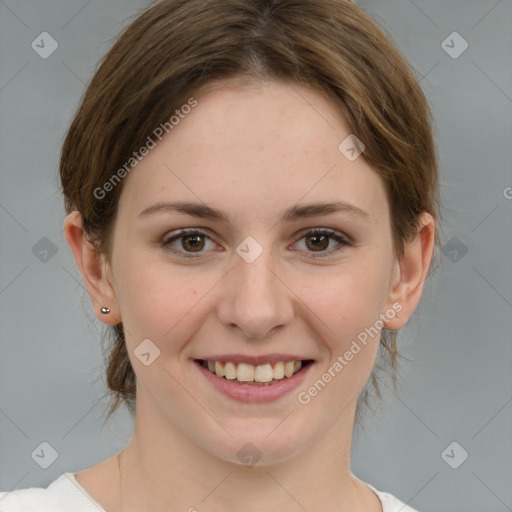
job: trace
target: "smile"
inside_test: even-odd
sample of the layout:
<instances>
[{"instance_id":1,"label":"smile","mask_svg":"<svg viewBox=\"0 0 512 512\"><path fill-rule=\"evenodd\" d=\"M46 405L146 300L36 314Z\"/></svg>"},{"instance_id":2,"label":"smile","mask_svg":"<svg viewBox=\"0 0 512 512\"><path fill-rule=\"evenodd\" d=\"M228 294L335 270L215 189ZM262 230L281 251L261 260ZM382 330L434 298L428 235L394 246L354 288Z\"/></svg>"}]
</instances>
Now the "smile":
<instances>
[{"instance_id":1,"label":"smile","mask_svg":"<svg viewBox=\"0 0 512 512\"><path fill-rule=\"evenodd\" d=\"M220 356L209 359L193 359L194 365L214 392L219 392L227 398L241 402L254 403L271 402L291 394L297 387L301 385L306 377L315 368L315 361L311 359L300 359L296 357L292 360L285 356L258 357L236 356Z\"/></svg>"},{"instance_id":2,"label":"smile","mask_svg":"<svg viewBox=\"0 0 512 512\"><path fill-rule=\"evenodd\" d=\"M205 360L197 360L200 364L218 377L250 385L272 385L284 379L290 378L301 370L303 366L309 364L312 360L294 360L285 362L281 361L256 365L245 363L237 363L230 361L225 362Z\"/></svg>"}]
</instances>

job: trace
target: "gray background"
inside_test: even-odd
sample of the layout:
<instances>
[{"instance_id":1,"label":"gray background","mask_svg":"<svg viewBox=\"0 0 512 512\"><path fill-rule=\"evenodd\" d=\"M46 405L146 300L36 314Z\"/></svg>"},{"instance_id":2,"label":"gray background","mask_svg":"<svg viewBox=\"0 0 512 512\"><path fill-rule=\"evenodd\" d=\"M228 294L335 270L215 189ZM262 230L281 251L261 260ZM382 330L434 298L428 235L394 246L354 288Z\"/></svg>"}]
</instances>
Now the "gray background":
<instances>
[{"instance_id":1,"label":"gray background","mask_svg":"<svg viewBox=\"0 0 512 512\"><path fill-rule=\"evenodd\" d=\"M425 292L420 305L400 342L412 361L402 363L402 386L398 397L391 393L375 413L366 415L365 432L356 436L352 460L352 472L379 489L391 492L421 511L494 512L512 510L512 271L512 74L510 58L512 45L512 0L364 0L357 2L379 22L410 61L434 109L443 188L442 263ZM64 472L84 470L117 453L130 439L134 421L124 410L102 429L106 407L101 337L104 328L95 318L62 231L64 212L56 180L60 147L69 123L97 63L121 28L151 2L138 0L45 1L0 0L0 178L0 334L0 490L46 486ZM60 45L48 59L41 58L30 45L43 32L48 32ZM30 455L45 441L58 452L58 459L45 470ZM448 55L463 49L461 39L445 38L456 30L470 46L457 58ZM455 470L447 464L458 465L467 451L469 457ZM459 444L443 452L454 441Z\"/></svg>"}]
</instances>

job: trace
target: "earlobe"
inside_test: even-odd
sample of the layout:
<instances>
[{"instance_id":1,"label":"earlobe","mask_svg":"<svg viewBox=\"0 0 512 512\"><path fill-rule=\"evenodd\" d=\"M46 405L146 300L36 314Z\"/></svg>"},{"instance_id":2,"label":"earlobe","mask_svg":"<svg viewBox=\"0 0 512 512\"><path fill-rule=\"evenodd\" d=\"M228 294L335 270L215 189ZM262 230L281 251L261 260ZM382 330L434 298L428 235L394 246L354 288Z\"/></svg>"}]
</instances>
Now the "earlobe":
<instances>
[{"instance_id":1,"label":"earlobe","mask_svg":"<svg viewBox=\"0 0 512 512\"><path fill-rule=\"evenodd\" d=\"M67 241L71 249L78 268L82 276L93 305L94 311L98 319L104 323L113 325L121 322L117 299L114 288L108 277L108 267L105 255L99 253L92 243L87 239L83 230L82 218L80 212L74 210L66 218L64 222L64 233Z\"/></svg>"},{"instance_id":2,"label":"earlobe","mask_svg":"<svg viewBox=\"0 0 512 512\"><path fill-rule=\"evenodd\" d=\"M384 327L394 330L402 328L413 314L420 300L433 256L435 237L435 219L429 214L425 212L421 215L418 230L414 237L404 245L404 253L395 264L392 279L392 287L388 297L388 309L400 310L396 315L389 315L384 322Z\"/></svg>"}]
</instances>

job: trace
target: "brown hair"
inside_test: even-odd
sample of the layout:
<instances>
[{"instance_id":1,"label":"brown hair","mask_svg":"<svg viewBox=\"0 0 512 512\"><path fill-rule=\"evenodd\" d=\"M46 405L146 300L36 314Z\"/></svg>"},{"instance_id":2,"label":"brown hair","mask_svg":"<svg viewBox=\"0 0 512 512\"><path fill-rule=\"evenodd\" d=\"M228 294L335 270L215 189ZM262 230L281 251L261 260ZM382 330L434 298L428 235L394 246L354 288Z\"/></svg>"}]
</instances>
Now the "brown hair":
<instances>
[{"instance_id":1,"label":"brown hair","mask_svg":"<svg viewBox=\"0 0 512 512\"><path fill-rule=\"evenodd\" d=\"M213 84L228 80L232 82L278 80L310 87L326 96L339 107L351 130L365 145L363 156L384 181L391 210L393 243L396 256L402 254L405 241L416 232L419 214L426 211L438 219L438 172L430 108L417 80L404 59L383 32L364 11L345 0L162 0L145 11L126 28L103 59L87 89L63 144L60 165L60 174L66 211L79 210L86 234L94 245L109 258L111 237L123 181L101 198L96 193L148 138L160 126L194 94L198 95ZM113 399L107 420L123 401L131 412L135 411L136 380L126 349L123 327L121 323L111 328L112 344L108 355L107 382ZM397 358L396 332L383 328L380 341L395 379ZM375 369L369 381L380 395ZM367 402L368 392L366 388L359 399ZM440 246L437 230L434 244Z\"/></svg>"}]
</instances>

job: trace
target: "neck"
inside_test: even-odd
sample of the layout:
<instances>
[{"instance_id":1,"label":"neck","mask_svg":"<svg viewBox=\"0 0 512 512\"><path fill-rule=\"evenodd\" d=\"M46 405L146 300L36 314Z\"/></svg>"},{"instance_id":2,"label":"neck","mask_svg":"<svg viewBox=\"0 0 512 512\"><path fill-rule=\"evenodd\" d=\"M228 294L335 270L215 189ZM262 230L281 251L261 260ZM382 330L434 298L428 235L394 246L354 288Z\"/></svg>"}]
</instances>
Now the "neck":
<instances>
[{"instance_id":1,"label":"neck","mask_svg":"<svg viewBox=\"0 0 512 512\"><path fill-rule=\"evenodd\" d=\"M170 510L224 512L239 511L242 505L245 512L303 510L310 512L325 510L335 510L341 512L365 510L381 510L375 495L350 473L350 455L353 420L348 427L342 428L346 421L333 425L318 442L302 449L298 454L278 463L263 465L246 466L221 459L193 442L182 432L176 429L171 430L168 423L141 421L145 416L139 408L133 437L119 456L121 512L144 511L161 512Z\"/></svg>"}]
</instances>

